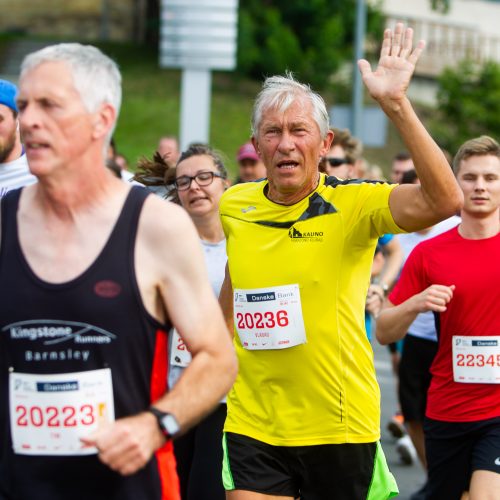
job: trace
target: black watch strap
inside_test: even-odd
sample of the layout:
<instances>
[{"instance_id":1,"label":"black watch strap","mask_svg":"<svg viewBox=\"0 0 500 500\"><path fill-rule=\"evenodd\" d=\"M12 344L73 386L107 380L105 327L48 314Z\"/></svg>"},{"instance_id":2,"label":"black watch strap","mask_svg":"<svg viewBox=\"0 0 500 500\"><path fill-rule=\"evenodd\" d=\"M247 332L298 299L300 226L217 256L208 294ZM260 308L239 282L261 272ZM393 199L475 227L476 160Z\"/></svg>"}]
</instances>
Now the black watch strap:
<instances>
[{"instance_id":1,"label":"black watch strap","mask_svg":"<svg viewBox=\"0 0 500 500\"><path fill-rule=\"evenodd\" d=\"M150 406L146 411L150 412L156 417L159 428L162 433L166 439L173 439L177 435L180 430L179 425L173 414L168 413L160 410L154 406Z\"/></svg>"}]
</instances>

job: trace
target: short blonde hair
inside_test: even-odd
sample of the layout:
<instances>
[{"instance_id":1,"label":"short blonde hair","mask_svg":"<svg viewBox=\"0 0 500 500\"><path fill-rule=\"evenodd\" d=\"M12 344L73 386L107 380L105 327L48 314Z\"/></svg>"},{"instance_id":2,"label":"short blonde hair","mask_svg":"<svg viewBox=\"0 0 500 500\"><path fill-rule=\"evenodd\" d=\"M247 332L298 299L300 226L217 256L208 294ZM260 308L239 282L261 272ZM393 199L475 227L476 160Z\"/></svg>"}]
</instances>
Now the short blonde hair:
<instances>
[{"instance_id":1,"label":"short blonde hair","mask_svg":"<svg viewBox=\"0 0 500 500\"><path fill-rule=\"evenodd\" d=\"M500 146L498 142L489 136L484 135L465 142L459 149L454 158L452 166L456 176L460 170L461 162L473 156L483 156L490 155L500 157Z\"/></svg>"}]
</instances>

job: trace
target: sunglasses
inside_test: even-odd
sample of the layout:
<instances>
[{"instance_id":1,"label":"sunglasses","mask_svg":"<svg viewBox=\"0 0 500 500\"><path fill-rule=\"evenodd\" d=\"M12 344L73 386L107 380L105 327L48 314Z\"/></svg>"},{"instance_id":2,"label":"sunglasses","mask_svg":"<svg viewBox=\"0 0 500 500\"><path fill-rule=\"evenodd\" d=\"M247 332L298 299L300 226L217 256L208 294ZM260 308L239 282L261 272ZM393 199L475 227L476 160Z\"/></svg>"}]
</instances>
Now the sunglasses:
<instances>
[{"instance_id":1,"label":"sunglasses","mask_svg":"<svg viewBox=\"0 0 500 500\"><path fill-rule=\"evenodd\" d=\"M345 164L349 163L347 159L346 158L328 157L324 159L329 163L329 165L332 167L338 167L344 164Z\"/></svg>"}]
</instances>

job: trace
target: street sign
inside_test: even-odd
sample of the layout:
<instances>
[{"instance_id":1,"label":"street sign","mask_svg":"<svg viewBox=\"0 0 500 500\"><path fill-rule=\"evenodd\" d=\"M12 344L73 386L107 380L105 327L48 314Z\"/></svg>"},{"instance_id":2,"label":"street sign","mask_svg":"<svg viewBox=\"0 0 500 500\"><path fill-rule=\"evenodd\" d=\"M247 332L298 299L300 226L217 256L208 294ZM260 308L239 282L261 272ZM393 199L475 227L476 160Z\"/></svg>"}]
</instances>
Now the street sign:
<instances>
[{"instance_id":1,"label":"street sign","mask_svg":"<svg viewBox=\"0 0 500 500\"><path fill-rule=\"evenodd\" d=\"M160 28L160 67L167 68L226 70L233 70L236 65L238 0L162 0L161 5Z\"/></svg>"}]
</instances>

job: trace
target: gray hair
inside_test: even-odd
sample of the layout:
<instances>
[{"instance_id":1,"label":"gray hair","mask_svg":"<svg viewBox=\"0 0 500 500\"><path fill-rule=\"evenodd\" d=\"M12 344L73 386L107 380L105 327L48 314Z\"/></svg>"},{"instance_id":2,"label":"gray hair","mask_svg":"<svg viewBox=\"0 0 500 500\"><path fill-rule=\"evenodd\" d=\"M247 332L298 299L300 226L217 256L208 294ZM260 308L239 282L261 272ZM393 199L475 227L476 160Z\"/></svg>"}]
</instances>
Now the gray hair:
<instances>
[{"instance_id":1,"label":"gray hair","mask_svg":"<svg viewBox=\"0 0 500 500\"><path fill-rule=\"evenodd\" d=\"M257 135L264 111L268 109L273 108L283 112L299 97L304 97L310 101L313 109L313 117L319 128L322 138L326 137L329 129L329 117L325 103L322 97L311 89L309 85L301 83L295 80L292 73L287 72L285 76L274 76L266 78L262 88L255 101L252 116L252 132L253 136Z\"/></svg>"},{"instance_id":2,"label":"gray hair","mask_svg":"<svg viewBox=\"0 0 500 500\"><path fill-rule=\"evenodd\" d=\"M120 109L122 96L121 85L121 75L116 63L94 46L75 43L61 43L44 48L27 55L22 62L20 73L21 78L29 71L41 64L47 62L65 62L68 66L72 75L75 88L79 94L86 109L91 113L97 111L100 105L107 103L114 107L116 113L115 126ZM108 133L108 143L111 138L114 128Z\"/></svg>"}]
</instances>

